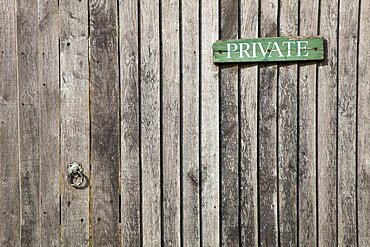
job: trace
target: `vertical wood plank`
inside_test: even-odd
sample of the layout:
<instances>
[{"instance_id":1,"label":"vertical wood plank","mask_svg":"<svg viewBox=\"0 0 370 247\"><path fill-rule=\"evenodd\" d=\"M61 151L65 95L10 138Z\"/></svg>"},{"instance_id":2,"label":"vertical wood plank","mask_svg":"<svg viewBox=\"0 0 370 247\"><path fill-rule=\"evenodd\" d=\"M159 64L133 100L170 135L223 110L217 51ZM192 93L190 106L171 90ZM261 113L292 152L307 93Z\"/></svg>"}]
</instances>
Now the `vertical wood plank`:
<instances>
[{"instance_id":1,"label":"vertical wood plank","mask_svg":"<svg viewBox=\"0 0 370 247\"><path fill-rule=\"evenodd\" d=\"M337 191L336 187L337 173L337 116L337 36L338 14L338 0L331 1L321 1L320 9L319 32L320 35L325 35L327 51L325 60L319 64L318 74L317 103L317 127L318 131L317 136L318 187L318 230L319 246L337 246L337 225L336 221L337 215Z\"/></svg>"},{"instance_id":2,"label":"vertical wood plank","mask_svg":"<svg viewBox=\"0 0 370 247\"><path fill-rule=\"evenodd\" d=\"M357 91L357 70L358 26L359 0L340 0L339 22L338 73L339 80L338 85L338 158L338 246L357 246L357 227L356 214L357 216L356 193L357 177L356 170L356 158L357 147L356 143L357 119L357 110L356 105Z\"/></svg>"},{"instance_id":3,"label":"vertical wood plank","mask_svg":"<svg viewBox=\"0 0 370 247\"><path fill-rule=\"evenodd\" d=\"M220 138L221 150L221 205L221 245L228 246L233 245L238 246L240 241L239 230L239 137L238 86L239 81L238 72L238 65L220 65L220 111L221 119L220 124L221 134ZM220 23L221 21L220 31L221 39L238 39L238 34L239 18L238 14L239 0L220 0L220 6L221 16Z\"/></svg>"},{"instance_id":4,"label":"vertical wood plank","mask_svg":"<svg viewBox=\"0 0 370 247\"><path fill-rule=\"evenodd\" d=\"M317 188L316 183L317 179L316 172L316 134L316 92L316 73L317 67L316 63L299 64L299 82L298 86L299 96L299 148L298 159L299 163L298 172L298 192L299 196L298 205L298 223L299 235L298 244L304 246L316 246L317 234L317 202L316 198ZM311 1L300 1L300 19L299 36L313 36L317 34L318 26L318 20L319 0Z\"/></svg>"},{"instance_id":5,"label":"vertical wood plank","mask_svg":"<svg viewBox=\"0 0 370 247\"><path fill-rule=\"evenodd\" d=\"M121 198L122 196L121 207L122 241L122 246L140 246L141 241L140 228L141 230L140 222L141 218L140 209L141 202L140 195L141 178L140 171L140 132L139 111L140 105L139 56L139 29L138 0L130 1L119 1L119 19L120 47L121 103Z\"/></svg>"},{"instance_id":6,"label":"vertical wood plank","mask_svg":"<svg viewBox=\"0 0 370 247\"><path fill-rule=\"evenodd\" d=\"M370 61L369 63L370 52L367 45L370 44L370 30L368 27L368 23L370 23L370 5L365 1L361 1L360 10L359 46L358 69L358 140L358 166L357 170L358 182L357 194L358 210L358 246L365 246L370 245L370 217L363 217L370 215L370 154L369 150L370 144L370 116L369 112L370 106L370 85L369 81L370 75Z\"/></svg>"},{"instance_id":7,"label":"vertical wood plank","mask_svg":"<svg viewBox=\"0 0 370 247\"><path fill-rule=\"evenodd\" d=\"M279 236L280 238L279 245L286 246L298 246L297 237L298 226L297 217L297 143L298 139L297 118L297 64L282 64L279 66L278 85L278 170L279 210ZM298 2L294 0L279 0L280 15L279 17L280 23L279 32L279 36L296 36L298 33Z\"/></svg>"},{"instance_id":8,"label":"vertical wood plank","mask_svg":"<svg viewBox=\"0 0 370 247\"><path fill-rule=\"evenodd\" d=\"M117 25L117 2L105 0L89 0L90 22L90 56L91 112L91 177L92 183L91 188L92 212L92 242L94 246L117 246L119 242L118 226L119 222L119 184L120 148L120 138L119 109L120 105L119 96L119 79Z\"/></svg>"},{"instance_id":9,"label":"vertical wood plank","mask_svg":"<svg viewBox=\"0 0 370 247\"><path fill-rule=\"evenodd\" d=\"M27 2L23 1L17 1L17 35L19 94L19 110L20 162L21 216L21 246L31 245L35 246L40 244L39 198L40 182L40 107L39 103L40 97L40 89L38 81L38 47L37 43L38 37L38 1Z\"/></svg>"},{"instance_id":10,"label":"vertical wood plank","mask_svg":"<svg viewBox=\"0 0 370 247\"><path fill-rule=\"evenodd\" d=\"M141 120L142 180L142 190L143 246L151 245L156 246L161 246L161 167L160 146L161 142L160 123L160 60L159 19L159 1L145 0L140 1L140 10L141 54L140 62L141 68Z\"/></svg>"},{"instance_id":11,"label":"vertical wood plank","mask_svg":"<svg viewBox=\"0 0 370 247\"><path fill-rule=\"evenodd\" d=\"M241 230L240 242L241 246L258 246L258 193L257 195L258 188L257 173L258 165L257 154L258 150L257 133L258 124L257 120L258 116L257 108L258 82L258 65L239 65L240 71L240 121L240 163L240 224L240 232ZM258 37L258 17L259 7L258 0L242 0L240 4L240 27L240 38L254 38Z\"/></svg>"},{"instance_id":12,"label":"vertical wood plank","mask_svg":"<svg viewBox=\"0 0 370 247\"><path fill-rule=\"evenodd\" d=\"M199 141L199 137L200 133L199 128L200 121L199 116L199 72L199 51L199 40L200 36L199 23L200 19L199 12L199 0L187 0L181 2L182 20L182 75L182 128L183 132L182 136L183 140L182 147L183 152L182 155L183 164L182 171L182 180L183 210L182 215L183 223L182 227L183 241L184 246L200 246L200 202L199 194L200 190L199 163L200 162L199 151L200 146Z\"/></svg>"},{"instance_id":13,"label":"vertical wood plank","mask_svg":"<svg viewBox=\"0 0 370 247\"><path fill-rule=\"evenodd\" d=\"M16 8L14 0L0 1L0 82L0 163L5 169L0 169L0 196L1 200L0 207L0 245L5 247L20 246L20 202L19 179L19 156L18 133L18 92L17 69L17 54L16 39L17 35L16 22Z\"/></svg>"},{"instance_id":14,"label":"vertical wood plank","mask_svg":"<svg viewBox=\"0 0 370 247\"><path fill-rule=\"evenodd\" d=\"M230 245L239 245L239 171L239 139L238 100L238 65L220 65L220 110L221 120L220 124L221 134L221 154L221 219L221 245L229 246ZM238 8L239 0L220 0L220 6L221 15L220 23L221 21L220 31L221 39L238 39Z\"/></svg>"},{"instance_id":15,"label":"vertical wood plank","mask_svg":"<svg viewBox=\"0 0 370 247\"><path fill-rule=\"evenodd\" d=\"M82 189L77 189L71 186L67 180L66 166L71 162L76 161L81 164L84 169L84 175L89 176L90 159L89 156L90 145L89 116L89 72L88 49L88 0L83 0L79 1L68 0L59 2L60 12L60 57L61 117L61 167L62 176L61 215L61 228L62 246L89 246L89 184Z\"/></svg>"},{"instance_id":16,"label":"vertical wood plank","mask_svg":"<svg viewBox=\"0 0 370 247\"><path fill-rule=\"evenodd\" d=\"M210 0L203 0L201 3L201 180L201 199L202 209L201 213L202 231L202 246L219 246L220 242L219 213L220 206L219 195L220 186L219 182L219 84L219 70L217 66L213 64L213 57L211 47L214 41L218 40L218 1Z\"/></svg>"},{"instance_id":17,"label":"vertical wood plank","mask_svg":"<svg viewBox=\"0 0 370 247\"><path fill-rule=\"evenodd\" d=\"M258 131L259 137L259 200L260 212L259 217L260 225L259 229L260 233L260 246L278 246L278 218L277 171L277 110L277 79L278 69L276 64L269 64L267 65L260 65L259 98L259 127ZM277 26L277 20L278 0L264 0L260 2L260 28L259 32L261 37L272 37L277 36L278 27Z\"/></svg>"},{"instance_id":18,"label":"vertical wood plank","mask_svg":"<svg viewBox=\"0 0 370 247\"><path fill-rule=\"evenodd\" d=\"M40 99L39 103L40 115L40 214L40 246L59 246L60 240L60 207L59 192L60 188L59 184L60 168L60 139L59 135L60 131L60 114L59 101L60 97L59 82L59 13L57 0L40 0L38 6L38 28L39 32L38 45L38 79Z\"/></svg>"},{"instance_id":19,"label":"vertical wood plank","mask_svg":"<svg viewBox=\"0 0 370 247\"><path fill-rule=\"evenodd\" d=\"M162 41L162 82L162 128L163 172L162 177L163 185L162 211L163 223L163 237L162 244L165 246L180 246L180 53L179 30L179 0L161 0Z\"/></svg>"}]
</instances>

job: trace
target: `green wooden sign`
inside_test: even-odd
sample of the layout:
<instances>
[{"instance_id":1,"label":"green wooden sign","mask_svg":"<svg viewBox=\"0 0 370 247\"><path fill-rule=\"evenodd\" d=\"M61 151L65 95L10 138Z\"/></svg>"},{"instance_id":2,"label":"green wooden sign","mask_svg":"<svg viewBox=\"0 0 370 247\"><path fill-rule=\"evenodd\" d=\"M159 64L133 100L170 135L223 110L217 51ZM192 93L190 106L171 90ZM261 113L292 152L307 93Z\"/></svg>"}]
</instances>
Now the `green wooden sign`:
<instances>
[{"instance_id":1,"label":"green wooden sign","mask_svg":"<svg viewBox=\"0 0 370 247\"><path fill-rule=\"evenodd\" d=\"M214 63L254 62L265 62L288 61L297 61L320 60L324 59L324 54L323 37L275 37L273 38L265 38L242 40L228 40L218 41L213 44Z\"/></svg>"}]
</instances>

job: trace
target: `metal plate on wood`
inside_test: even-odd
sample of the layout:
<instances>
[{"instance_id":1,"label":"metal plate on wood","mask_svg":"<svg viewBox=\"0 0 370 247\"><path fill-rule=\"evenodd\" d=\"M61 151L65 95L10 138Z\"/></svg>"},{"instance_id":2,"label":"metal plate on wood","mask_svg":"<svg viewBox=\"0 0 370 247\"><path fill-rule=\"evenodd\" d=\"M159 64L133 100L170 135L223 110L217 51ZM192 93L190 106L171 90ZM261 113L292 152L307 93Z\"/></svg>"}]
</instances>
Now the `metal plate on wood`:
<instances>
[{"instance_id":1,"label":"metal plate on wood","mask_svg":"<svg viewBox=\"0 0 370 247\"><path fill-rule=\"evenodd\" d=\"M324 52L323 37L274 37L272 38L265 38L242 40L228 40L218 41L213 44L214 63L254 62L265 62L288 61L297 61L320 60L324 59Z\"/></svg>"}]
</instances>

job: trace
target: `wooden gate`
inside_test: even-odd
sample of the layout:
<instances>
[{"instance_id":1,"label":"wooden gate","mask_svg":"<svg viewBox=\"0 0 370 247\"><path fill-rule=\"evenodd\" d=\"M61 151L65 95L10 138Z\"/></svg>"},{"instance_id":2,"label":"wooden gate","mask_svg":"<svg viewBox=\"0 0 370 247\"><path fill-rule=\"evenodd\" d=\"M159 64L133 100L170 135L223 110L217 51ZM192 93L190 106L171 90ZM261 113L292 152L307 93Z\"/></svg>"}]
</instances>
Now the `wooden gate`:
<instances>
[{"instance_id":1,"label":"wooden gate","mask_svg":"<svg viewBox=\"0 0 370 247\"><path fill-rule=\"evenodd\" d=\"M367 0L82 0L0 0L0 246L249 246L370 246L370 51L370 4ZM326 60L319 62L214 65L212 57L212 43L219 39L322 35L326 41ZM74 161L81 165L86 178L83 187L71 187L67 172L68 164Z\"/></svg>"}]
</instances>

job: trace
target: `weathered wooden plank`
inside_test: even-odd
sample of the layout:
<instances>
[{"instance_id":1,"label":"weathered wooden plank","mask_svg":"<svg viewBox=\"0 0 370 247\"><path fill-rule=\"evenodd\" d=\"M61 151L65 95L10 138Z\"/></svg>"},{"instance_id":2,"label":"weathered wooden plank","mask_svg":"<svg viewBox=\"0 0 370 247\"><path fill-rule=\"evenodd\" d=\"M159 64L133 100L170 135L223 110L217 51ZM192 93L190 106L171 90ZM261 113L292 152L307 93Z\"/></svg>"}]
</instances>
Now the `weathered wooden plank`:
<instances>
[{"instance_id":1,"label":"weathered wooden plank","mask_svg":"<svg viewBox=\"0 0 370 247\"><path fill-rule=\"evenodd\" d=\"M140 194L141 183L140 166L140 114L139 110L140 106L139 55L139 31L138 0L131 1L119 1L119 20L120 42L120 55L121 101L121 199L122 246L140 246L141 241L140 228L141 216L140 207L141 203Z\"/></svg>"},{"instance_id":2,"label":"weathered wooden plank","mask_svg":"<svg viewBox=\"0 0 370 247\"><path fill-rule=\"evenodd\" d=\"M298 198L297 193L297 150L298 134L297 117L298 113L297 84L297 64L282 64L279 66L278 79L278 154L278 185L279 215L278 219L279 229L279 245L284 246L298 246L297 237L298 226L297 217L297 202ZM279 3L280 14L279 19L279 35L284 36L294 36L298 35L298 2L294 0L280 0Z\"/></svg>"},{"instance_id":3,"label":"weathered wooden plank","mask_svg":"<svg viewBox=\"0 0 370 247\"><path fill-rule=\"evenodd\" d=\"M60 184L60 139L59 135L60 131L60 114L59 101L60 97L59 82L59 32L58 27L59 21L58 0L40 0L38 6L38 80L40 100L39 99L40 118L39 122L40 130L40 203L40 246L59 246L60 240L60 202L59 198Z\"/></svg>"},{"instance_id":4,"label":"weathered wooden plank","mask_svg":"<svg viewBox=\"0 0 370 247\"><path fill-rule=\"evenodd\" d=\"M17 54L16 39L17 35L16 24L16 8L14 0L0 1L0 82L0 165L4 168L0 170L0 196L1 200L0 205L0 245L5 247L20 246L20 202L19 179L19 157L18 134L18 93L17 70Z\"/></svg>"},{"instance_id":5,"label":"weathered wooden plank","mask_svg":"<svg viewBox=\"0 0 370 247\"><path fill-rule=\"evenodd\" d=\"M200 94L199 62L199 40L200 36L199 23L200 19L199 12L199 0L188 0L182 2L181 10L182 14L181 18L182 22L182 71L182 136L182 193L183 197L182 202L183 206L182 217L182 231L183 245L195 247L200 246L200 202L199 198L200 188L199 166L200 162L199 151L200 146L199 141L199 137L200 133L199 128L200 121L199 116L199 98Z\"/></svg>"},{"instance_id":6,"label":"weathered wooden plank","mask_svg":"<svg viewBox=\"0 0 370 247\"><path fill-rule=\"evenodd\" d=\"M316 172L316 120L316 77L317 65L312 63L299 65L299 77L298 92L299 96L298 100L299 104L299 129L298 178L298 230L298 244L304 246L316 246L317 234L317 206L316 195L317 191L316 180L317 179ZM300 19L299 34L303 36L311 36L317 34L318 26L318 18L319 0L311 1L300 1Z\"/></svg>"},{"instance_id":7,"label":"weathered wooden plank","mask_svg":"<svg viewBox=\"0 0 370 247\"><path fill-rule=\"evenodd\" d=\"M118 229L119 221L119 195L120 137L119 110L120 106L119 95L118 37L117 20L117 1L109 1L93 0L89 1L90 31L90 72L91 94L90 106L91 114L90 122L91 130L91 177L92 181L90 198L92 205L92 209L90 217L92 218L92 242L94 246L117 246L119 242L119 233Z\"/></svg>"},{"instance_id":8,"label":"weathered wooden plank","mask_svg":"<svg viewBox=\"0 0 370 247\"><path fill-rule=\"evenodd\" d=\"M358 183L357 193L358 213L358 246L366 246L370 245L370 217L366 217L370 214L370 155L369 149L370 145L370 116L369 112L370 106L370 85L369 81L370 75L370 64L369 60L370 54L369 48L370 40L370 30L368 27L368 23L370 23L370 4L366 4L366 1L361 1L360 10L359 36L358 79L358 141L358 165L357 169Z\"/></svg>"},{"instance_id":9,"label":"weathered wooden plank","mask_svg":"<svg viewBox=\"0 0 370 247\"><path fill-rule=\"evenodd\" d=\"M259 238L261 246L278 246L278 219L277 214L278 210L277 179L277 114L277 77L278 69L276 64L270 65L261 65L259 79L259 126L258 130L259 140L259 194L259 220L260 224L259 229L260 234ZM260 36L265 37L272 36L276 36L278 31L277 22L277 0L264 0L260 2Z\"/></svg>"},{"instance_id":10,"label":"weathered wooden plank","mask_svg":"<svg viewBox=\"0 0 370 247\"><path fill-rule=\"evenodd\" d=\"M319 64L318 74L317 103L317 146L318 192L318 246L337 246L337 198L336 194L337 162L337 153L336 149L337 145L336 141L337 137L337 49L337 34L338 12L338 1L334 0L332 1L320 1L320 8L319 33L325 35L327 50L327 58Z\"/></svg>"},{"instance_id":11,"label":"weathered wooden plank","mask_svg":"<svg viewBox=\"0 0 370 247\"><path fill-rule=\"evenodd\" d=\"M20 178L21 200L21 246L32 246L40 245L40 227L39 210L40 170L40 112L39 99L38 68L38 5L37 1L28 2L22 1L17 1L17 40L18 62L19 100L19 131L20 141L19 145L20 151Z\"/></svg>"},{"instance_id":12,"label":"weathered wooden plank","mask_svg":"<svg viewBox=\"0 0 370 247\"><path fill-rule=\"evenodd\" d=\"M323 38L319 37L298 37L296 35L289 35L289 32L285 32L288 34L283 35L284 37L265 38L253 39L223 40L218 41L213 44L214 63L219 63L255 62L272 62L281 61L279 62L296 61L323 60L324 56ZM298 29L298 24L296 23L290 23L292 29L293 28ZM282 15L288 12L282 11Z\"/></svg>"},{"instance_id":13,"label":"weathered wooden plank","mask_svg":"<svg viewBox=\"0 0 370 247\"><path fill-rule=\"evenodd\" d=\"M219 246L220 242L219 209L220 209L219 194L220 187L219 180L219 96L219 68L213 64L211 44L218 39L218 1L210 0L202 0L201 5L201 85L201 176L201 203L202 207L201 212L202 242L202 246Z\"/></svg>"},{"instance_id":14,"label":"weathered wooden plank","mask_svg":"<svg viewBox=\"0 0 370 247\"><path fill-rule=\"evenodd\" d=\"M357 65L358 31L359 0L341 0L339 8L339 31L338 64L338 100L337 104L338 110L338 182L338 240L338 246L357 246L357 208L357 196L356 191L357 179L356 169L357 153L356 134L357 128L357 110L356 106L357 88Z\"/></svg>"},{"instance_id":15,"label":"weathered wooden plank","mask_svg":"<svg viewBox=\"0 0 370 247\"><path fill-rule=\"evenodd\" d=\"M66 166L73 161L77 161L84 169L84 174L89 177L90 160L89 155L90 151L89 110L89 72L88 49L88 4L87 0L75 1L68 0L59 2L60 12L60 57L61 117L61 148L62 176L61 215L61 238L62 246L89 246L89 184L82 189L77 189L73 187L68 183L66 171Z\"/></svg>"},{"instance_id":16,"label":"weathered wooden plank","mask_svg":"<svg viewBox=\"0 0 370 247\"><path fill-rule=\"evenodd\" d=\"M180 246L180 58L179 25L179 0L161 0L161 24L162 62L162 79L161 83L162 91L162 104L161 108L162 114L162 147L163 157L162 163L163 167L162 182L163 193L162 202L163 235L162 245L167 246Z\"/></svg>"},{"instance_id":17,"label":"weathered wooden plank","mask_svg":"<svg viewBox=\"0 0 370 247\"><path fill-rule=\"evenodd\" d=\"M240 232L241 230L240 242L241 246L258 246L258 183L257 179L258 165L257 155L258 149L257 135L258 123L257 101L258 89L258 65L244 66L239 65L240 71L240 83L239 87L240 101L240 161L240 217ZM258 37L258 0L242 0L240 4L240 37Z\"/></svg>"},{"instance_id":18,"label":"weathered wooden plank","mask_svg":"<svg viewBox=\"0 0 370 247\"><path fill-rule=\"evenodd\" d=\"M161 180L160 133L160 109L161 105L160 96L160 60L159 19L159 0L144 0L140 2L140 30L141 56L140 60L141 69L140 73L141 87L141 140L142 182L142 215L143 223L142 227L143 237L143 246L151 245L156 246L161 246Z\"/></svg>"},{"instance_id":19,"label":"weathered wooden plank","mask_svg":"<svg viewBox=\"0 0 370 247\"><path fill-rule=\"evenodd\" d=\"M239 138L238 99L238 85L239 81L237 65L221 65L220 68L220 129L221 151L220 155L221 159L221 214L221 245L228 246L238 246L240 241L239 230ZM238 38L238 17L238 0L220 0L221 19L219 20L221 24L220 29L221 39L234 39Z\"/></svg>"}]
</instances>

